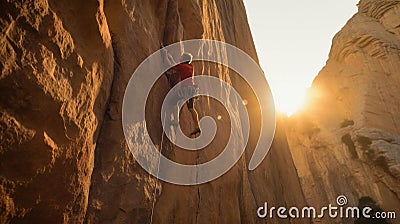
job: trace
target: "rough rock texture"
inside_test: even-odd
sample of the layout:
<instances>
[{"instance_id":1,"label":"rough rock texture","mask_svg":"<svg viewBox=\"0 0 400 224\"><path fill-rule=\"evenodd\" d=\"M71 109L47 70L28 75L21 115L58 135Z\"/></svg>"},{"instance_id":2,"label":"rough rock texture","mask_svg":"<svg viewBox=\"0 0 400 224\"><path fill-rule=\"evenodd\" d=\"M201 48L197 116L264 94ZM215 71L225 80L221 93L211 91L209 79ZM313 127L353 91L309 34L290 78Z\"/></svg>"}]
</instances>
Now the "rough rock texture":
<instances>
[{"instance_id":1,"label":"rough rock texture","mask_svg":"<svg viewBox=\"0 0 400 224\"><path fill-rule=\"evenodd\" d=\"M28 222L46 220L51 223L70 222L82 222L85 216L94 161L94 152L96 144L99 124L101 124L106 107L113 74L112 70L113 58L109 33L101 6L96 2L86 3L86 7L81 7L81 1L71 1L64 3L57 1L0 1L1 52L0 101L0 131L0 146L1 223L9 221L18 222L24 220Z\"/></svg>"},{"instance_id":2,"label":"rough rock texture","mask_svg":"<svg viewBox=\"0 0 400 224\"><path fill-rule=\"evenodd\" d=\"M336 196L345 195L349 198L349 205L357 205L359 197L366 196L373 198L384 210L400 212L400 77L400 1L380 0L362 0L358 5L359 11L334 38L332 48L327 63L315 80L310 90L309 99L304 110L288 120L287 127L289 143L307 200L308 204L316 206L321 206L336 202Z\"/></svg>"},{"instance_id":3,"label":"rough rock texture","mask_svg":"<svg viewBox=\"0 0 400 224\"><path fill-rule=\"evenodd\" d=\"M146 223L150 221L154 199L153 223L257 223L266 221L256 218L256 208L267 202L271 205L280 206L304 205L305 201L283 130L279 124L274 144L269 155L257 170L249 173L247 166L258 135L259 128L257 122L253 123L248 149L236 166L218 180L198 186L188 187L177 186L157 181L138 165L128 149L122 132L121 111L124 90L135 68L148 56L159 48L161 42L168 44L186 39L205 38L225 41L240 48L256 59L256 54L247 22L243 1L237 0L165 0L79 1L37 0L17 1L1 0L0 7L1 50L0 102L0 223ZM218 139L205 152L184 153L167 142L160 144L162 134L159 111L163 97L169 89L164 76L155 85L153 94L149 97L147 110L149 131L158 146L162 145L167 155L173 159L199 163L210 160L228 137L224 129L217 133ZM197 62L196 73L211 74L233 84L249 101L249 105L255 105L254 97L242 80L222 66ZM213 100L201 98L197 106L203 115L214 116L225 113L222 107ZM193 126L185 108L181 113L183 131L188 132ZM219 127L225 128L229 126L229 118L218 123ZM255 108L249 108L251 114L257 116L259 111ZM291 220L274 220L273 223L287 223ZM383 143L375 142L376 147Z\"/></svg>"}]
</instances>

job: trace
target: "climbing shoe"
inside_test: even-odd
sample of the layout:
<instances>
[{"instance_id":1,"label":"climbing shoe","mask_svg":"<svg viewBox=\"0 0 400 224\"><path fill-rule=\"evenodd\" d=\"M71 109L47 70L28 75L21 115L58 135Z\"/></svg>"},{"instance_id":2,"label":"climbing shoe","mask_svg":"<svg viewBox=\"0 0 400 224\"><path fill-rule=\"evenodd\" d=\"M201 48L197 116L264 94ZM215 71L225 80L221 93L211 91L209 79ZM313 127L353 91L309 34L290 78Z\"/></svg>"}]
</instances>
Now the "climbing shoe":
<instances>
[{"instance_id":1,"label":"climbing shoe","mask_svg":"<svg viewBox=\"0 0 400 224\"><path fill-rule=\"evenodd\" d=\"M196 135L201 133L201 132L200 128L196 128L190 135Z\"/></svg>"}]
</instances>

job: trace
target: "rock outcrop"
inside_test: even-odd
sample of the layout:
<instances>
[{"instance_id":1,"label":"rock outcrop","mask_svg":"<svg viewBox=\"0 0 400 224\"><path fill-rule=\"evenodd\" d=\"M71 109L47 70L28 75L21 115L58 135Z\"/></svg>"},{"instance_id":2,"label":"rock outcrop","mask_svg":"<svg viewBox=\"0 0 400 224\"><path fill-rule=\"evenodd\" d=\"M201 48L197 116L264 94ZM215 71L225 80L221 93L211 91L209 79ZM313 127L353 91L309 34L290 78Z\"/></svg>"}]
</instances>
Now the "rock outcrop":
<instances>
[{"instance_id":1,"label":"rock outcrop","mask_svg":"<svg viewBox=\"0 0 400 224\"><path fill-rule=\"evenodd\" d=\"M158 181L143 170L135 161L128 148L122 131L121 116L122 101L125 88L133 72L144 59L159 49L161 41L167 44L187 39L204 38L225 41L240 48L257 60L256 54L246 17L242 0L186 0L72 1L40 0L14 1L2 0L0 4L1 51L0 100L0 223L148 223L152 218L154 223L259 223L265 221L257 218L256 208L267 202L275 206L303 206L305 202L284 131L279 123L275 139L269 155L256 171L248 172L247 165L258 136L259 127L253 123L248 149L237 164L226 174L217 180L197 186L178 186ZM217 133L218 141L208 147L208 151L182 155L173 145L160 143L162 133L159 111L162 99L169 89L165 76L157 82L154 88L156 92L148 100L149 131L156 143L165 147L165 153L172 158L197 163L211 160L229 134L222 130ZM196 74L205 71L231 83L247 96L250 105L255 103L254 97L242 80L222 66L198 62ZM203 115L213 116L224 111L217 102L205 98L199 100L198 107ZM181 114L184 120L181 124L184 131L190 130L192 126L186 109ZM306 220L273 220L274 223L306 222ZM220 126L227 127L229 119L220 121ZM250 109L253 115L257 117L258 109ZM382 141L372 143L378 147L386 141ZM387 20L390 27L395 22Z\"/></svg>"},{"instance_id":2,"label":"rock outcrop","mask_svg":"<svg viewBox=\"0 0 400 224\"><path fill-rule=\"evenodd\" d=\"M357 205L359 198L366 196L370 197L378 203L384 210L400 212L400 84L400 1L386 0L361 0L358 6L360 11L351 18L341 31L335 36L329 58L326 65L315 79L311 88L307 104L303 110L287 121L288 140L301 181L308 204L316 206L321 206L334 203L339 195L346 195L349 200L349 205Z\"/></svg>"}]
</instances>

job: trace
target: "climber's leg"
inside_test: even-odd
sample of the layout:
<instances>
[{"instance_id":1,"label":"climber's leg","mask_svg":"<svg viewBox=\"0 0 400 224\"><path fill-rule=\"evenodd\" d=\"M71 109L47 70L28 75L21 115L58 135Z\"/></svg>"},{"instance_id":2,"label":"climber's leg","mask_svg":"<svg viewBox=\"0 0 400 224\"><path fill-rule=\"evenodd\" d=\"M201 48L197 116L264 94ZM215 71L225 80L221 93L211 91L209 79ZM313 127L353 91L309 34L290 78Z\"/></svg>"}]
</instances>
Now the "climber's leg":
<instances>
[{"instance_id":1,"label":"climber's leg","mask_svg":"<svg viewBox=\"0 0 400 224\"><path fill-rule=\"evenodd\" d=\"M194 107L194 101L193 103L194 99L192 98L188 100L187 103L188 108L192 116L192 118L195 124L195 129L191 134L191 135L195 135L201 132L200 128L199 127L199 121L198 114Z\"/></svg>"},{"instance_id":2,"label":"climber's leg","mask_svg":"<svg viewBox=\"0 0 400 224\"><path fill-rule=\"evenodd\" d=\"M173 108L170 120L170 125L177 127L179 125L178 121L179 119L179 115L180 109L178 105L178 103L174 105Z\"/></svg>"}]
</instances>

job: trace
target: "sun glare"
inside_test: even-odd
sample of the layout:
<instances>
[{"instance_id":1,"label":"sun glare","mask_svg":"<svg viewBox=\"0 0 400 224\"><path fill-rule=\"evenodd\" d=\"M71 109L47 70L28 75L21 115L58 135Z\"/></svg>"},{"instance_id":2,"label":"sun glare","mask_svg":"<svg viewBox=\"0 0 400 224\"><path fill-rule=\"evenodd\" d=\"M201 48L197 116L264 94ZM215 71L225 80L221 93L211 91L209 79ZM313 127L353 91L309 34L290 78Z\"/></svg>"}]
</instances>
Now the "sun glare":
<instances>
[{"instance_id":1,"label":"sun glare","mask_svg":"<svg viewBox=\"0 0 400 224\"><path fill-rule=\"evenodd\" d=\"M297 90L296 93L298 94L293 94L293 90L291 91L282 92L275 94L274 95L275 107L278 112L286 114L287 116L291 116L292 115L301 108L304 104L305 94L305 90Z\"/></svg>"},{"instance_id":2,"label":"sun glare","mask_svg":"<svg viewBox=\"0 0 400 224\"><path fill-rule=\"evenodd\" d=\"M306 92L315 77L325 64L328 56L333 37L358 10L357 6L358 0L333 0L329 1L309 0L300 1L244 0L249 22L259 58L260 64L265 73L273 94L277 110L290 116L303 106Z\"/></svg>"}]
</instances>

